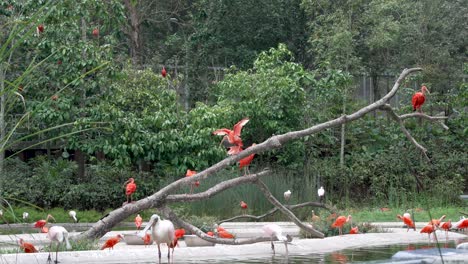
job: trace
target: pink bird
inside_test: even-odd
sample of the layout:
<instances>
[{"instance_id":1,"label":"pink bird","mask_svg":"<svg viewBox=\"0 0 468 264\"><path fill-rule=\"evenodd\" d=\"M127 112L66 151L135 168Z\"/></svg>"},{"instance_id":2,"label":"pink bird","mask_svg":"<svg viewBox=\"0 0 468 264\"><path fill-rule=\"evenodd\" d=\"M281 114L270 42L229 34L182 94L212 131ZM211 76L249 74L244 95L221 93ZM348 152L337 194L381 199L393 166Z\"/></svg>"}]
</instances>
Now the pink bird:
<instances>
[{"instance_id":1,"label":"pink bird","mask_svg":"<svg viewBox=\"0 0 468 264\"><path fill-rule=\"evenodd\" d=\"M135 218L135 224L138 231L141 228L143 220L141 216L139 215L141 214L137 214L137 216Z\"/></svg>"},{"instance_id":2,"label":"pink bird","mask_svg":"<svg viewBox=\"0 0 468 264\"><path fill-rule=\"evenodd\" d=\"M271 246L273 253L274 254L275 254L275 250L274 246L273 241L278 240L282 241L284 243L286 251L286 256L288 256L288 250L287 243L292 241L292 237L288 235L284 236L282 234L282 229L279 225L272 223L271 224L267 224L262 227L262 229L266 235L270 237L271 239Z\"/></svg>"},{"instance_id":3,"label":"pink bird","mask_svg":"<svg viewBox=\"0 0 468 264\"><path fill-rule=\"evenodd\" d=\"M132 196L134 192L135 192L137 187L134 181L134 178L130 178L123 184L125 185L126 183L125 190L126 188L127 203L128 203L130 199L130 202L132 202Z\"/></svg>"},{"instance_id":4,"label":"pink bird","mask_svg":"<svg viewBox=\"0 0 468 264\"><path fill-rule=\"evenodd\" d=\"M337 217L333 224L330 226L336 228L336 226L339 230L339 235L342 235L342 227L343 227L345 223L349 222L352 218L351 214L350 216L349 214L348 217L342 216Z\"/></svg>"},{"instance_id":5,"label":"pink bird","mask_svg":"<svg viewBox=\"0 0 468 264\"><path fill-rule=\"evenodd\" d=\"M231 146L230 152L229 150L228 154L231 155L236 154L242 150L238 148L243 146L243 143L241 137L240 137L243 126L247 124L250 120L248 118L244 118L234 125L233 130L228 129L226 128L222 128L214 131L213 134L216 135L222 135L224 136L221 142L222 143L223 143L226 139Z\"/></svg>"},{"instance_id":6,"label":"pink bird","mask_svg":"<svg viewBox=\"0 0 468 264\"><path fill-rule=\"evenodd\" d=\"M68 239L69 235L68 231L63 227L61 226L53 226L48 230L47 237L51 242L49 248L49 250L48 263L52 261L51 256L52 245L55 241L57 243L56 256L56 258L55 263L59 263L58 258L58 249L60 245L60 244L65 242L66 246L66 247L69 251L72 248L70 244Z\"/></svg>"}]
</instances>

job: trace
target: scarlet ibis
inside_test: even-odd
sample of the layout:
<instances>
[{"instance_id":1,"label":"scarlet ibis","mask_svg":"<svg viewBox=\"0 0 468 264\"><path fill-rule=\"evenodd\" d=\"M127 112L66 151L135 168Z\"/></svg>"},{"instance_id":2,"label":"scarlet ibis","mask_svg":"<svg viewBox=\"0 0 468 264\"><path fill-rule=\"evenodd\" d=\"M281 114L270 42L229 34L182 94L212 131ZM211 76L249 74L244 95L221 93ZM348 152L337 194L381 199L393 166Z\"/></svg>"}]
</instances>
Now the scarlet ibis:
<instances>
[{"instance_id":1,"label":"scarlet ibis","mask_svg":"<svg viewBox=\"0 0 468 264\"><path fill-rule=\"evenodd\" d=\"M282 229L279 225L272 223L263 226L262 229L265 234L271 238L271 246L273 253L274 254L275 254L275 250L273 241L275 240L279 240L283 242L285 246L286 254L287 257L288 255L288 250L287 243L292 241L292 237L288 235L284 236L283 234L282 236Z\"/></svg>"},{"instance_id":2,"label":"scarlet ibis","mask_svg":"<svg viewBox=\"0 0 468 264\"><path fill-rule=\"evenodd\" d=\"M358 234L359 232L358 226L354 226L356 227L352 227L350 230L349 234Z\"/></svg>"},{"instance_id":3,"label":"scarlet ibis","mask_svg":"<svg viewBox=\"0 0 468 264\"><path fill-rule=\"evenodd\" d=\"M286 190L288 191L284 192L284 198L286 201L287 202L288 202L291 196L291 191L290 190Z\"/></svg>"},{"instance_id":4,"label":"scarlet ibis","mask_svg":"<svg viewBox=\"0 0 468 264\"><path fill-rule=\"evenodd\" d=\"M48 233L48 231L47 227L45 227L48 222L48 221L51 217L55 222L55 218L50 214L48 214L45 220L43 219L36 221L34 225L34 228L39 228L41 229L41 233Z\"/></svg>"},{"instance_id":5,"label":"scarlet ibis","mask_svg":"<svg viewBox=\"0 0 468 264\"><path fill-rule=\"evenodd\" d=\"M468 218L463 218L458 221L454 223L453 222L453 227L457 229L463 229L468 228Z\"/></svg>"},{"instance_id":6,"label":"scarlet ibis","mask_svg":"<svg viewBox=\"0 0 468 264\"><path fill-rule=\"evenodd\" d=\"M186 177L190 177L196 174L197 174L197 172L193 170L187 169L186 173ZM197 181L191 184L190 193L191 195L193 192L193 188L194 186L197 187L200 185L199 181Z\"/></svg>"},{"instance_id":7,"label":"scarlet ibis","mask_svg":"<svg viewBox=\"0 0 468 264\"><path fill-rule=\"evenodd\" d=\"M94 37L98 37L99 35L99 29L98 28L94 28L92 32L92 33Z\"/></svg>"},{"instance_id":8,"label":"scarlet ibis","mask_svg":"<svg viewBox=\"0 0 468 264\"><path fill-rule=\"evenodd\" d=\"M140 229L143 221L142 216L141 218L140 214L136 214L138 215L136 216L134 221L135 223L135 225L138 231Z\"/></svg>"},{"instance_id":9,"label":"scarlet ibis","mask_svg":"<svg viewBox=\"0 0 468 264\"><path fill-rule=\"evenodd\" d=\"M236 146L242 147L243 145L242 139L240 137L242 128L249 122L249 118L244 118L235 124L232 130L226 128L222 128L214 131L213 134L216 135L222 135L224 136L221 142L221 144L224 140L228 140L228 141L231 145Z\"/></svg>"},{"instance_id":10,"label":"scarlet ibis","mask_svg":"<svg viewBox=\"0 0 468 264\"><path fill-rule=\"evenodd\" d=\"M55 263L58 263L58 249L61 243L65 242L67 250L69 250L72 248L69 242L68 238L69 234L67 230L64 227L60 226L53 226L48 230L47 237L50 241L51 241L49 249L48 263L52 262L51 261L51 255L52 245L55 241L57 243L56 254L56 258Z\"/></svg>"},{"instance_id":11,"label":"scarlet ibis","mask_svg":"<svg viewBox=\"0 0 468 264\"><path fill-rule=\"evenodd\" d=\"M127 203L129 202L129 198L131 203L132 199L132 195L136 190L137 187L135 183L134 178L130 178L123 184L125 185L126 183L125 190L126 188Z\"/></svg>"},{"instance_id":12,"label":"scarlet ibis","mask_svg":"<svg viewBox=\"0 0 468 264\"><path fill-rule=\"evenodd\" d=\"M244 175L250 174L250 172L248 168L253 159L255 155L255 153L254 153L244 158L239 161L239 169L245 168L244 169ZM250 147L252 147L256 145L254 142Z\"/></svg>"},{"instance_id":13,"label":"scarlet ibis","mask_svg":"<svg viewBox=\"0 0 468 264\"><path fill-rule=\"evenodd\" d=\"M110 249L114 249L114 246L118 243L123 239L123 236L120 234L118 234L114 237L110 237L112 238L107 239L100 249L103 250L107 248L110 250Z\"/></svg>"},{"instance_id":14,"label":"scarlet ibis","mask_svg":"<svg viewBox=\"0 0 468 264\"><path fill-rule=\"evenodd\" d=\"M415 111L417 110L422 113L421 108L425 101L425 94L431 94L425 85L423 85L420 92L417 92L413 95L412 100L413 110Z\"/></svg>"},{"instance_id":15,"label":"scarlet ibis","mask_svg":"<svg viewBox=\"0 0 468 264\"><path fill-rule=\"evenodd\" d=\"M38 251L33 244L23 241L25 240L21 238L18 241L19 247L26 253L34 253L38 252Z\"/></svg>"},{"instance_id":16,"label":"scarlet ibis","mask_svg":"<svg viewBox=\"0 0 468 264\"><path fill-rule=\"evenodd\" d=\"M235 237L234 235L229 232L225 230L218 230L218 237L228 239L234 239Z\"/></svg>"},{"instance_id":17,"label":"scarlet ibis","mask_svg":"<svg viewBox=\"0 0 468 264\"><path fill-rule=\"evenodd\" d=\"M143 239L145 247L146 247L146 246L151 244L151 235L147 233L146 233L142 239Z\"/></svg>"},{"instance_id":18,"label":"scarlet ibis","mask_svg":"<svg viewBox=\"0 0 468 264\"><path fill-rule=\"evenodd\" d=\"M167 74L167 72L164 66L161 71L161 74L163 78L165 78Z\"/></svg>"},{"instance_id":19,"label":"scarlet ibis","mask_svg":"<svg viewBox=\"0 0 468 264\"><path fill-rule=\"evenodd\" d=\"M445 219L446 215L442 215L439 219L432 219L431 222L430 220L428 224L433 224L437 226L438 228L440 225L441 221L443 221Z\"/></svg>"},{"instance_id":20,"label":"scarlet ibis","mask_svg":"<svg viewBox=\"0 0 468 264\"><path fill-rule=\"evenodd\" d=\"M348 217L342 216L337 217L333 224L332 223L331 227L340 229L339 230L339 235L342 235L342 227L343 227L345 223L349 222L352 218L351 214L350 216L349 214Z\"/></svg>"},{"instance_id":21,"label":"scarlet ibis","mask_svg":"<svg viewBox=\"0 0 468 264\"><path fill-rule=\"evenodd\" d=\"M240 206L242 210L244 213L245 215L245 210L249 209L248 208L247 202L246 204L244 201L241 201L240 204Z\"/></svg>"},{"instance_id":22,"label":"scarlet ibis","mask_svg":"<svg viewBox=\"0 0 468 264\"><path fill-rule=\"evenodd\" d=\"M168 220L161 220L157 214L153 214L145 228L140 232L140 237L144 237L148 229L152 228L152 239L156 242L158 249L159 263L161 263L161 255L160 244L167 244L168 248L168 262L170 262L170 246L173 242L175 238L175 230L174 226L172 222Z\"/></svg>"},{"instance_id":23,"label":"scarlet ibis","mask_svg":"<svg viewBox=\"0 0 468 264\"><path fill-rule=\"evenodd\" d=\"M45 25L42 24L38 25L36 29L38 37L40 34L41 33L45 32L44 31L44 26Z\"/></svg>"},{"instance_id":24,"label":"scarlet ibis","mask_svg":"<svg viewBox=\"0 0 468 264\"><path fill-rule=\"evenodd\" d=\"M407 233L409 230L409 228L414 228L412 229L416 230L415 225L411 218L407 216L405 216L397 215L397 218L401 219L407 227Z\"/></svg>"},{"instance_id":25,"label":"scarlet ibis","mask_svg":"<svg viewBox=\"0 0 468 264\"><path fill-rule=\"evenodd\" d=\"M180 229L176 229L175 232L175 236L177 239L182 238L184 237L185 233L185 229L181 228Z\"/></svg>"},{"instance_id":26,"label":"scarlet ibis","mask_svg":"<svg viewBox=\"0 0 468 264\"><path fill-rule=\"evenodd\" d=\"M449 221L442 223L441 222L440 228L444 230L445 230L446 238L447 241L448 239L448 232L451 228L452 226L451 219L449 219Z\"/></svg>"},{"instance_id":27,"label":"scarlet ibis","mask_svg":"<svg viewBox=\"0 0 468 264\"><path fill-rule=\"evenodd\" d=\"M325 191L322 185L318 190L317 193L319 197L319 200L322 204L324 196L325 195Z\"/></svg>"},{"instance_id":28,"label":"scarlet ibis","mask_svg":"<svg viewBox=\"0 0 468 264\"><path fill-rule=\"evenodd\" d=\"M423 227L420 231L420 233L427 233L428 235L429 241L431 241L431 237L430 237L433 232L435 232L436 227L435 226L434 224L430 223Z\"/></svg>"},{"instance_id":29,"label":"scarlet ibis","mask_svg":"<svg viewBox=\"0 0 468 264\"><path fill-rule=\"evenodd\" d=\"M78 221L77 217L75 216L77 215L76 212L77 211L71 210L69 212L69 216L70 216L76 224Z\"/></svg>"}]
</instances>

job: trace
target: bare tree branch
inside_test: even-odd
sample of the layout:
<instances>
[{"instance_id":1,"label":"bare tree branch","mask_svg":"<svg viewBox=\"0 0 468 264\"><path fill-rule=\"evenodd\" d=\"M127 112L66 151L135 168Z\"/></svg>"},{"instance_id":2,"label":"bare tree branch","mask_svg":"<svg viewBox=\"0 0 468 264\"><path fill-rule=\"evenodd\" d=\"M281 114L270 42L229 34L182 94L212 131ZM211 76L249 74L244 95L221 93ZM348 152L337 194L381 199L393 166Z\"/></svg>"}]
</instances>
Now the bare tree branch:
<instances>
[{"instance_id":1,"label":"bare tree branch","mask_svg":"<svg viewBox=\"0 0 468 264\"><path fill-rule=\"evenodd\" d=\"M220 244L235 245L249 244L267 241L271 241L271 237L257 237L245 239L226 239L213 237L208 235L196 227L188 223L177 217L177 215L169 208L165 206L161 206L157 208L165 217L169 219L175 224L179 226L205 240L211 242Z\"/></svg>"},{"instance_id":2,"label":"bare tree branch","mask_svg":"<svg viewBox=\"0 0 468 264\"><path fill-rule=\"evenodd\" d=\"M258 216L250 215L240 215L230 218L219 221L218 220L218 224L222 224L221 223L233 221L239 219L251 219L257 221L258 221L277 212L279 209L276 207L270 210L264 214ZM330 207L325 204L317 202L312 202L308 201L310 202L306 202L294 205L286 205L284 206L290 210L292 210L298 208L307 207L305 206L320 207L332 212L336 209Z\"/></svg>"},{"instance_id":3,"label":"bare tree branch","mask_svg":"<svg viewBox=\"0 0 468 264\"><path fill-rule=\"evenodd\" d=\"M425 114L421 113L416 113L406 114L399 116L394 112L390 105L386 104L379 108L387 112L393 120L394 120L399 124L400 128L405 135L408 139L415 147L419 149L429 163L430 159L427 154L427 149L418 143L406 128L404 124L404 120L410 118L422 117L430 121L437 122L445 129L448 130L449 128L444 124L440 121L448 118L444 116L436 117L429 116Z\"/></svg>"},{"instance_id":4,"label":"bare tree branch","mask_svg":"<svg viewBox=\"0 0 468 264\"><path fill-rule=\"evenodd\" d=\"M367 114L380 108L386 104L395 94L406 76L414 72L421 71L421 68L412 68L403 70L390 92L380 99L373 103L351 114L342 116L300 131L294 131L280 135L273 136L261 143L251 147L243 151L236 155L230 156L193 176L182 178L171 183L156 192L152 195L112 211L93 225L90 229L80 234L77 238L88 238L92 239L101 237L113 227L131 215L150 208L165 208L168 196L183 186L195 181L204 179L227 167L232 165L251 154L264 152L280 147L287 142L319 132L329 128L336 127L341 125L361 118ZM259 179L256 183L264 193L268 200L283 213L285 214L302 229L319 238L323 238L323 234L310 227L301 223L293 213L276 200L263 183ZM173 195L171 199L175 199ZM409 138L411 137L408 132Z\"/></svg>"}]
</instances>

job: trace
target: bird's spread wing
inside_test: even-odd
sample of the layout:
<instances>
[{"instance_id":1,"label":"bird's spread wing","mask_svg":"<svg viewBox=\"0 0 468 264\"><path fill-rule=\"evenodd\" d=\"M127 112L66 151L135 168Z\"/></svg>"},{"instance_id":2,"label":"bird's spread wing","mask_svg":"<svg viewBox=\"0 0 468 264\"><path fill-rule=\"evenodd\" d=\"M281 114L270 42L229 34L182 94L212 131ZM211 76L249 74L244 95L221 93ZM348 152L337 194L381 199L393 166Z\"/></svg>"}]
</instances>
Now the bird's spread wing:
<instances>
[{"instance_id":1,"label":"bird's spread wing","mask_svg":"<svg viewBox=\"0 0 468 264\"><path fill-rule=\"evenodd\" d=\"M228 135L231 131L231 130L224 128L216 130L212 133L215 135Z\"/></svg>"},{"instance_id":2,"label":"bird's spread wing","mask_svg":"<svg viewBox=\"0 0 468 264\"><path fill-rule=\"evenodd\" d=\"M234 135L236 136L240 136L241 132L243 126L249 122L249 119L248 118L244 118L234 125Z\"/></svg>"}]
</instances>

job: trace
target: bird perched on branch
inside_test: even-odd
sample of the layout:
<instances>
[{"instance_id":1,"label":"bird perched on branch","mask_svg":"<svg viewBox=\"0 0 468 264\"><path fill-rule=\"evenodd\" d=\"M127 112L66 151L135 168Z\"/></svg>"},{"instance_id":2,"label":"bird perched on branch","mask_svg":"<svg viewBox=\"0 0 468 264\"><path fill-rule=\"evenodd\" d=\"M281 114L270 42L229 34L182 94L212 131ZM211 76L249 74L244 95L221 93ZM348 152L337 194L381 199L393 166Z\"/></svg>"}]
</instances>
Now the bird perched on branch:
<instances>
[{"instance_id":1,"label":"bird perched on branch","mask_svg":"<svg viewBox=\"0 0 468 264\"><path fill-rule=\"evenodd\" d=\"M421 88L421 91L415 93L412 98L413 111L419 110L417 111L422 112L421 108L425 101L425 97L426 93L429 94L431 94L430 93L426 86L424 84Z\"/></svg>"},{"instance_id":2,"label":"bird perched on branch","mask_svg":"<svg viewBox=\"0 0 468 264\"><path fill-rule=\"evenodd\" d=\"M168 220L161 220L157 214L153 214L150 219L146 226L138 235L143 238L148 230L151 228L153 241L155 241L157 245L158 249L159 263L161 263L161 253L160 244L167 244L168 248L168 253L167 255L169 264L170 260L170 247L173 243L175 238L175 230L174 226L172 222Z\"/></svg>"},{"instance_id":3,"label":"bird perched on branch","mask_svg":"<svg viewBox=\"0 0 468 264\"><path fill-rule=\"evenodd\" d=\"M319 199L320 202L323 203L325 192L324 188L323 187L322 185L318 190L317 192Z\"/></svg>"},{"instance_id":4,"label":"bird perched on branch","mask_svg":"<svg viewBox=\"0 0 468 264\"><path fill-rule=\"evenodd\" d=\"M131 203L132 201L132 196L133 194L136 190L137 186L136 186L134 178L129 178L124 184L126 191L127 203L129 203L129 199Z\"/></svg>"},{"instance_id":5,"label":"bird perched on branch","mask_svg":"<svg viewBox=\"0 0 468 264\"><path fill-rule=\"evenodd\" d=\"M242 149L243 143L241 137L240 138L242 128L249 122L249 118L244 118L235 124L232 130L226 128L222 128L214 131L213 134L216 135L222 135L224 136L221 142L221 144L226 141L227 141L229 149L228 154L231 155L238 154Z\"/></svg>"},{"instance_id":6,"label":"bird perched on branch","mask_svg":"<svg viewBox=\"0 0 468 264\"><path fill-rule=\"evenodd\" d=\"M110 250L110 249L114 249L114 246L118 243L123 239L123 236L120 234L118 234L114 237L110 237L112 238L107 239L100 249L103 250L107 248Z\"/></svg>"},{"instance_id":7,"label":"bird perched on branch","mask_svg":"<svg viewBox=\"0 0 468 264\"><path fill-rule=\"evenodd\" d=\"M197 172L193 170L187 169L185 177L190 177L196 174L197 174ZM200 183L198 182L200 181L197 181L191 184L190 193L191 195L193 192L194 186L197 187L198 187Z\"/></svg>"},{"instance_id":8,"label":"bird perched on branch","mask_svg":"<svg viewBox=\"0 0 468 264\"><path fill-rule=\"evenodd\" d=\"M26 253L34 253L38 252L38 251L32 243L25 242L24 239L20 238L18 241L19 247Z\"/></svg>"},{"instance_id":9,"label":"bird perched on branch","mask_svg":"<svg viewBox=\"0 0 468 264\"><path fill-rule=\"evenodd\" d=\"M239 161L239 169L245 168L244 169L244 175L250 174L250 172L248 168L251 162L252 162L255 155L255 153L254 153L244 158ZM252 147L256 145L254 142L250 147Z\"/></svg>"}]
</instances>

